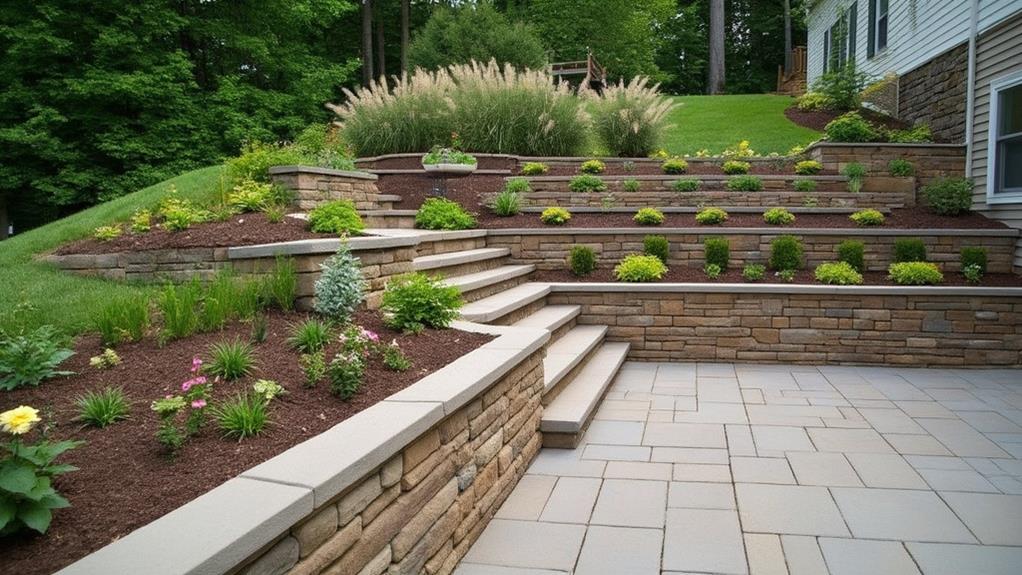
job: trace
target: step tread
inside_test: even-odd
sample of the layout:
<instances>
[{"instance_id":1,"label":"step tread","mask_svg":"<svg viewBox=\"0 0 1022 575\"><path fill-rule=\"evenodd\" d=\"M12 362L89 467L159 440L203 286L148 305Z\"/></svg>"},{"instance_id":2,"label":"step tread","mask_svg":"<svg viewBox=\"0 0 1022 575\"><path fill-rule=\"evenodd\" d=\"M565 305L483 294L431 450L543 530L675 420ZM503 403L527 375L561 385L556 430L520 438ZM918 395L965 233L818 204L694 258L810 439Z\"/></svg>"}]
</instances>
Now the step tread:
<instances>
[{"instance_id":1,"label":"step tread","mask_svg":"<svg viewBox=\"0 0 1022 575\"><path fill-rule=\"evenodd\" d=\"M467 304L461 310L461 317L467 321L484 322L490 322L542 298L551 292L549 285L544 283L524 283L504 291Z\"/></svg>"},{"instance_id":2,"label":"step tread","mask_svg":"<svg viewBox=\"0 0 1022 575\"><path fill-rule=\"evenodd\" d=\"M580 363L602 342L608 329L606 325L582 325L573 328L547 347L547 354L544 360L544 384L545 392L549 391Z\"/></svg>"},{"instance_id":3,"label":"step tread","mask_svg":"<svg viewBox=\"0 0 1022 575\"><path fill-rule=\"evenodd\" d=\"M596 409L606 389L614 378L627 355L630 345L626 342L605 343L591 356L582 369L544 409L541 424L541 431L549 433L579 433Z\"/></svg>"},{"instance_id":4,"label":"step tread","mask_svg":"<svg viewBox=\"0 0 1022 575\"><path fill-rule=\"evenodd\" d=\"M535 270L535 265L530 264L522 265L507 265L474 273L446 278L443 282L449 286L457 287L462 293L479 289L528 274Z\"/></svg>"},{"instance_id":5,"label":"step tread","mask_svg":"<svg viewBox=\"0 0 1022 575\"><path fill-rule=\"evenodd\" d=\"M413 259L413 266L416 271L430 270L499 258L511 254L510 248L478 248L467 250L435 254L426 256L420 256Z\"/></svg>"},{"instance_id":6,"label":"step tread","mask_svg":"<svg viewBox=\"0 0 1022 575\"><path fill-rule=\"evenodd\" d=\"M556 330L576 317L580 314L581 307L577 305L548 305L540 309L536 312L512 324L517 327L525 327L545 329L552 332Z\"/></svg>"}]
</instances>

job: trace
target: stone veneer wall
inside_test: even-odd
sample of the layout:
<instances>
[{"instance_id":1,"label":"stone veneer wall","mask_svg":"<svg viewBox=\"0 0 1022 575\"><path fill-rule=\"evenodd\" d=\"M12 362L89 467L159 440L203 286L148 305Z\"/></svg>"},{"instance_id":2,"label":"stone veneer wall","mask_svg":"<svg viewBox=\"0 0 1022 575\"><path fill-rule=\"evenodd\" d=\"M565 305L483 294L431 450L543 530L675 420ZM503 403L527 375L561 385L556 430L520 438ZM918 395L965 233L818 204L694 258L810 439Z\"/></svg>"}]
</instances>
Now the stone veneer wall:
<instances>
[{"instance_id":1,"label":"stone veneer wall","mask_svg":"<svg viewBox=\"0 0 1022 575\"><path fill-rule=\"evenodd\" d=\"M806 288L766 286L717 286L709 289L691 284L668 286L623 286L612 284L591 284L593 289L579 289L567 284L556 284L547 304L581 304L580 324L609 325L608 339L631 342L631 357L644 360L793 362L804 363L855 363L920 366L982 366L1022 364L1022 295L977 295L998 293L996 289L978 290L961 289L963 295L952 295L953 288L934 289ZM597 286L612 286L601 291Z\"/></svg>"},{"instance_id":2,"label":"stone veneer wall","mask_svg":"<svg viewBox=\"0 0 1022 575\"><path fill-rule=\"evenodd\" d=\"M935 136L939 140L958 143L964 142L965 134L967 93L968 44L964 43L935 57L923 65L901 76L898 83L898 117L910 123L927 123Z\"/></svg>"},{"instance_id":3,"label":"stone veneer wall","mask_svg":"<svg viewBox=\"0 0 1022 575\"><path fill-rule=\"evenodd\" d=\"M940 264L945 271L958 271L960 267L960 250L966 246L986 246L988 254L988 270L993 273L1006 273L1012 271L1012 261L1017 232L1013 230L968 230L959 234L948 229L936 234L933 230L880 230L850 229L839 232L823 229L772 228L748 230L720 228L683 228L667 229L651 227L645 228L581 230L490 230L487 247L508 247L514 263L535 264L539 270L565 270L568 253L573 245L587 245L596 252L599 263L604 266L614 265L627 254L643 252L643 238L649 234L666 236L670 244L669 264L702 268L704 261L704 240L713 237L729 238L731 267L739 267L747 263L765 263L770 253L770 241L780 235L793 234L803 240L807 265L811 267L837 258L836 249L840 242L851 239L865 242L867 269L874 271L885 271L890 263L895 240L901 237L919 237L926 243L929 260Z\"/></svg>"},{"instance_id":4,"label":"stone veneer wall","mask_svg":"<svg viewBox=\"0 0 1022 575\"><path fill-rule=\"evenodd\" d=\"M304 166L277 166L269 168L269 172L272 182L296 191L296 206L303 210L310 210L326 202L344 199L352 200L358 210L374 210L380 208L379 193L376 184L378 176L365 172L346 171Z\"/></svg>"},{"instance_id":5,"label":"stone veneer wall","mask_svg":"<svg viewBox=\"0 0 1022 575\"><path fill-rule=\"evenodd\" d=\"M921 187L940 177L963 177L965 167L965 146L956 144L864 144L819 142L809 147L806 152L811 158L821 162L826 170L839 170L849 163L856 162L865 166L872 176L866 178L866 186L873 175L886 176L888 172L888 164L893 159L902 158L911 162L914 166L917 185Z\"/></svg>"}]
</instances>

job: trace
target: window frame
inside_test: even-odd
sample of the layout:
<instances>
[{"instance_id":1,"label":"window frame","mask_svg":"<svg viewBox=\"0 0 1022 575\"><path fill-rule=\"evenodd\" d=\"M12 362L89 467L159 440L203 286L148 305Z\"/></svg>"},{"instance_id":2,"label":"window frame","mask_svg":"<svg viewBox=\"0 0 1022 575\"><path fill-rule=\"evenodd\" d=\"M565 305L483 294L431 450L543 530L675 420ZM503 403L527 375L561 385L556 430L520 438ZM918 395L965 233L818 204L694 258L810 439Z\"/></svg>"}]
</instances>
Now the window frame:
<instances>
[{"instance_id":1,"label":"window frame","mask_svg":"<svg viewBox=\"0 0 1022 575\"><path fill-rule=\"evenodd\" d=\"M824 56L823 69L824 73L840 70L850 62L855 62L855 52L857 20L857 0L838 13L837 17L824 32Z\"/></svg>"},{"instance_id":2,"label":"window frame","mask_svg":"<svg viewBox=\"0 0 1022 575\"><path fill-rule=\"evenodd\" d=\"M1022 188L1011 188L1006 191L999 191L999 182L1001 174L998 170L998 151L1000 143L1004 140L1010 138L1018 138L1022 133L1001 136L1000 131L1000 124L1001 92L1017 87L1022 86L1022 69L990 81L989 118L987 138L986 204L1011 204L1022 203Z\"/></svg>"}]
</instances>

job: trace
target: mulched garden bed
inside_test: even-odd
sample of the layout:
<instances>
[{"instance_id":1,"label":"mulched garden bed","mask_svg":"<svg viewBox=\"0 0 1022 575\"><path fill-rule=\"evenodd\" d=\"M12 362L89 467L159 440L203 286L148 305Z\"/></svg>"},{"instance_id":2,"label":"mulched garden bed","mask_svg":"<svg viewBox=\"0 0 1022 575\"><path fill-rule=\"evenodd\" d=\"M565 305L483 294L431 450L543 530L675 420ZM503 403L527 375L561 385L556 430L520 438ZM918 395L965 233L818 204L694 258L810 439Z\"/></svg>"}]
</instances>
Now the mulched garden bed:
<instances>
[{"instance_id":1,"label":"mulched garden bed","mask_svg":"<svg viewBox=\"0 0 1022 575\"><path fill-rule=\"evenodd\" d=\"M796 106L791 106L784 111L785 116L795 124L814 130L822 132L828 123L847 112L842 111L824 110L803 111ZM874 124L883 126L889 129L907 129L912 127L910 124L893 117L875 112L866 108L861 108L857 111L864 118Z\"/></svg>"},{"instance_id":2,"label":"mulched garden bed","mask_svg":"<svg viewBox=\"0 0 1022 575\"><path fill-rule=\"evenodd\" d=\"M488 210L482 210L479 214L479 227L495 229L524 228L548 228L554 234L558 229L640 227L633 220L633 213L572 213L572 217L566 224L559 226L548 225L541 222L539 213L525 213L510 217L498 217ZM1005 229L1009 227L1000 221L989 219L979 214L969 214L955 217L941 216L921 208L905 208L891 211L881 228L890 229L920 229L927 228L950 229ZM843 214L796 214L796 221L790 226L770 226L765 223L761 214L749 213L732 213L721 226L703 226L709 229L722 227L726 228L775 227L781 234L785 228L856 228L856 224ZM678 227L701 227L695 220L695 215L691 213L668 213L662 226L649 226L650 233L656 233L657 228Z\"/></svg>"},{"instance_id":3,"label":"mulched garden bed","mask_svg":"<svg viewBox=\"0 0 1022 575\"><path fill-rule=\"evenodd\" d=\"M764 279L759 282L749 282L743 278L741 269L729 269L716 279L710 280L701 269L685 266L671 266L666 276L658 283L784 283L781 279L775 277L771 271L767 271ZM575 276L569 270L539 271L530 276L530 281L543 282L610 282L617 283L613 271L613 266L607 265L584 277ZM1022 287L1022 276L1011 274L986 274L979 284L969 284L960 273L945 273L942 286L997 287ZM899 285L888 279L886 272L863 272L864 285L885 285L890 286ZM811 269L798 271L792 283L797 284L806 284L825 285L816 280Z\"/></svg>"},{"instance_id":4,"label":"mulched garden bed","mask_svg":"<svg viewBox=\"0 0 1022 575\"><path fill-rule=\"evenodd\" d=\"M63 246L56 251L55 255L117 253L132 251L146 251L150 250L225 247L252 245L318 238L331 238L337 235L309 232L307 221L288 217L277 223L270 222L264 213L246 213L233 216L226 220L195 224L183 231L168 231L154 226L151 231L137 234L126 230L121 237L108 241L101 241L91 238L74 241Z\"/></svg>"},{"instance_id":5,"label":"mulched garden bed","mask_svg":"<svg viewBox=\"0 0 1022 575\"><path fill-rule=\"evenodd\" d=\"M432 191L435 180L423 174L419 175L382 175L377 182L377 188L381 194L391 194L401 196L402 200L394 204L394 209L418 209L427 198L432 197ZM479 209L482 195L497 192L504 187L504 178L500 176L474 175L462 178L449 179L446 197L457 202L471 211Z\"/></svg>"},{"instance_id":6,"label":"mulched garden bed","mask_svg":"<svg viewBox=\"0 0 1022 575\"><path fill-rule=\"evenodd\" d=\"M621 179L639 175L655 175L682 178L695 175L726 175L721 168L724 158L687 158L688 166L686 173L677 175L665 174L660 167L660 163L636 163L631 171L625 170L621 162L606 162L606 171L598 175L602 177L613 177ZM769 161L751 161L749 174L768 175L788 175L794 177L793 162L785 158ZM573 176L580 175L579 165L549 165L549 171L543 176ZM819 175L836 175L837 171L822 171ZM738 158L739 161L748 161L744 158Z\"/></svg>"},{"instance_id":7,"label":"mulched garden bed","mask_svg":"<svg viewBox=\"0 0 1022 575\"><path fill-rule=\"evenodd\" d=\"M298 353L285 345L291 325L306 318L302 313L267 312L267 341L255 346L257 372L238 381L213 384L213 402L251 389L252 383L260 378L273 379L289 391L270 403L270 425L262 435L239 442L221 438L215 422L209 421L200 433L188 441L176 458L170 460L154 437L158 420L150 401L178 391L189 375L193 355L205 357L209 345L220 341L250 338L251 325L239 321L220 332L201 334L160 346L151 338L117 347L122 363L106 371L89 366L89 358L103 351L97 336L86 336L75 343L76 354L61 367L77 374L45 381L38 387L3 393L1 411L20 405L36 406L50 430L50 439L80 439L87 442L58 460L81 468L56 479L56 487L73 505L57 512L46 536L21 535L0 540L3 572L36 575L51 573L169 512L256 465L328 429L488 342L492 336L449 330L428 330L419 335L406 335L386 328L376 312L359 312L353 321L378 333L383 343L395 339L414 366L406 372L387 371L375 355L369 364L361 391L347 403L330 394L326 380L314 388L304 388ZM130 418L103 429L84 427L73 420L77 413L74 400L87 390L100 390L109 385L123 388L131 403ZM335 341L327 350L328 361L339 348Z\"/></svg>"}]
</instances>

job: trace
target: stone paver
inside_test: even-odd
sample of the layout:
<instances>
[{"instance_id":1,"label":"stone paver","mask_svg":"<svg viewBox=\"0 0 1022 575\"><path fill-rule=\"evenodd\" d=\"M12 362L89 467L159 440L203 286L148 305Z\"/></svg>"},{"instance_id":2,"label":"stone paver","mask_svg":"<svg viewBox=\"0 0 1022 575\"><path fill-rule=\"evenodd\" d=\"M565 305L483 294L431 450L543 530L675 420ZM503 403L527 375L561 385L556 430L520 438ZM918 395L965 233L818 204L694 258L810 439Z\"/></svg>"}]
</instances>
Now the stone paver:
<instances>
[{"instance_id":1,"label":"stone paver","mask_svg":"<svg viewBox=\"0 0 1022 575\"><path fill-rule=\"evenodd\" d=\"M628 362L619 372L580 445L573 450L543 449L456 570L456 575L679 574L697 573L811 575L823 574L1008 575L1022 571L1022 371L880 368Z\"/></svg>"}]
</instances>

